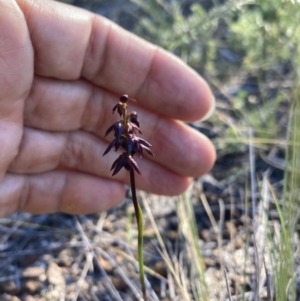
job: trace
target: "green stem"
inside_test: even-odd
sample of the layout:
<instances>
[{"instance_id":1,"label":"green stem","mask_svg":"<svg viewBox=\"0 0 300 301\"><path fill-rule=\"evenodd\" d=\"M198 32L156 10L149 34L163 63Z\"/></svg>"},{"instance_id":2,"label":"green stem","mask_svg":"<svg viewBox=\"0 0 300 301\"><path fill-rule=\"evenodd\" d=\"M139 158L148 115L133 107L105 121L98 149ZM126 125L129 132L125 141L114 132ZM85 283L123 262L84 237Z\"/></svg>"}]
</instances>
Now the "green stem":
<instances>
[{"instance_id":1,"label":"green stem","mask_svg":"<svg viewBox=\"0 0 300 301\"><path fill-rule=\"evenodd\" d=\"M143 295L144 301L147 301L146 289L145 286L144 274L143 253L143 216L142 211L137 201L135 183L134 170L130 169L130 176L131 186L132 196L135 213L136 218L138 226L138 254L139 270L141 286Z\"/></svg>"}]
</instances>

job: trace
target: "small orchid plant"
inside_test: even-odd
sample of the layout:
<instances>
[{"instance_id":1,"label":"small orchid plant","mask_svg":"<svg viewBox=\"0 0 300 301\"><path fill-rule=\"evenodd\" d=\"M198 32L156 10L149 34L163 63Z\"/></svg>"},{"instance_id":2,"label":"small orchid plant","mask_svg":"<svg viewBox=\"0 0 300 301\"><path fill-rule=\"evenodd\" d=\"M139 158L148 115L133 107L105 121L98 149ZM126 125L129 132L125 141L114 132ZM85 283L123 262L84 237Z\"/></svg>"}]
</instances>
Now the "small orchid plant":
<instances>
[{"instance_id":1,"label":"small orchid plant","mask_svg":"<svg viewBox=\"0 0 300 301\"><path fill-rule=\"evenodd\" d=\"M138 227L138 255L140 278L143 296L144 300L147 301L147 300L144 276L143 253L142 251L143 247L143 220L142 211L137 201L135 183L135 179L134 172L141 174L137 163L133 158L134 154L139 154L142 158L144 151L153 156L151 149L150 151L151 144L143 139L138 137L137 134L142 134L138 117L135 111L128 113L127 108L128 95L122 95L119 100L118 104L114 106L112 113L116 112L120 115L121 119L108 128L105 134L105 137L112 132L114 132L114 140L109 145L102 156L107 154L112 148L116 151L121 147L124 151L114 162L112 165L111 170L113 170L113 176L117 174L123 167L130 172L130 179L133 203Z\"/></svg>"}]
</instances>

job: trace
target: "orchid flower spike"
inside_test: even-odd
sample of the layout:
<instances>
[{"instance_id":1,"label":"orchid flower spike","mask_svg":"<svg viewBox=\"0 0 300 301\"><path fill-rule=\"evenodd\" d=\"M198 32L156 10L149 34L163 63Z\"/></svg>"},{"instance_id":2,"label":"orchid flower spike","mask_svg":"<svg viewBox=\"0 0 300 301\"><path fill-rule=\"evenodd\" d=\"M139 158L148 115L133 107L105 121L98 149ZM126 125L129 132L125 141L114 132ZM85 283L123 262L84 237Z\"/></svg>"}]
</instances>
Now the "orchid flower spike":
<instances>
[{"instance_id":1,"label":"orchid flower spike","mask_svg":"<svg viewBox=\"0 0 300 301\"><path fill-rule=\"evenodd\" d=\"M144 149L149 155L153 156L151 149L150 151L151 144L145 140L136 136L137 133L142 134L140 130L140 123L137 112L133 111L131 113L127 113L127 107L128 95L123 94L119 99L119 102L113 108L113 114L116 110L119 115L120 115L121 119L108 128L105 134L105 136L109 135L112 131L114 134L114 139L109 145L102 156L106 155L113 147L116 152L120 146L125 151L116 159L111 168L113 171L113 175L117 174L123 167L128 171L132 170L137 172L137 173L141 174L137 163L132 157L137 153L142 157L144 153Z\"/></svg>"}]
</instances>

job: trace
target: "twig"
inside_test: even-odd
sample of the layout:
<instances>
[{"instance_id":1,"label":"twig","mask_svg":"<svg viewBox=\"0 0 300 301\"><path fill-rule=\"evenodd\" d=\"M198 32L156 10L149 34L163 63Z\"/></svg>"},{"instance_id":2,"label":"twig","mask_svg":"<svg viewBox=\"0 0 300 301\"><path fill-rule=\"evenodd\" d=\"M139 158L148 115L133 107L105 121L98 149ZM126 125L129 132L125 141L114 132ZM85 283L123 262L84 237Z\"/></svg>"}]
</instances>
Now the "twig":
<instances>
[{"instance_id":1,"label":"twig","mask_svg":"<svg viewBox=\"0 0 300 301\"><path fill-rule=\"evenodd\" d=\"M77 301L78 298L81 292L81 289L83 285L83 283L86 277L88 272L92 265L93 261L93 255L91 252L87 252L86 255L86 262L79 278L77 282L75 295L74 296L72 299L73 301Z\"/></svg>"},{"instance_id":2,"label":"twig","mask_svg":"<svg viewBox=\"0 0 300 301\"><path fill-rule=\"evenodd\" d=\"M131 281L125 273L124 273L122 269L114 259L106 252L102 249L100 248L96 248L97 252L100 253L101 256L108 260L117 271L121 277L131 290L135 296L138 300L142 301L141 295L139 290L133 285L132 280Z\"/></svg>"},{"instance_id":3,"label":"twig","mask_svg":"<svg viewBox=\"0 0 300 301\"><path fill-rule=\"evenodd\" d=\"M92 253L94 258L95 258L97 265L100 269L102 273L106 276L106 279L109 279L108 275L106 273L100 264L98 259L92 246L81 225L77 218L76 220L77 224L77 227L82 237L85 244L89 249ZM121 301L122 299L118 292L117 291L112 284L110 280L108 280L105 286L111 295L114 299L114 300L118 300Z\"/></svg>"},{"instance_id":4,"label":"twig","mask_svg":"<svg viewBox=\"0 0 300 301\"><path fill-rule=\"evenodd\" d=\"M228 293L229 299L230 301L234 301L233 300L231 296L229 284L228 279L226 268L224 268L224 273L226 285Z\"/></svg>"}]
</instances>

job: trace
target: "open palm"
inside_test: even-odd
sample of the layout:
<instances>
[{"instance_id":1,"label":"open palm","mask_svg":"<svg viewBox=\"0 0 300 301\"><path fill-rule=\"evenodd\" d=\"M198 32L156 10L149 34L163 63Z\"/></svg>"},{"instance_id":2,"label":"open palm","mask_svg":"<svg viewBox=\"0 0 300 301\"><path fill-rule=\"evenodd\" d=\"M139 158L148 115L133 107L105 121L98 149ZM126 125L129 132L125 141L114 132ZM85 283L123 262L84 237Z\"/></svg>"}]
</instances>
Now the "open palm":
<instances>
[{"instance_id":1,"label":"open palm","mask_svg":"<svg viewBox=\"0 0 300 301\"><path fill-rule=\"evenodd\" d=\"M179 121L192 121L200 119L210 110L212 97L209 87L202 79L175 57L161 49L127 32L106 19L83 10L48 0L13 0L0 2L0 170L1 174L0 191L0 216L8 215L18 210L36 213L60 211L72 213L86 213L104 210L116 205L124 196L124 185L129 179L125 170L112 179L110 167L116 156L112 152L102 159L102 155L109 142L104 139L106 128L118 118L111 111L119 96L125 93L136 100L130 104L131 110L138 111L142 126L143 137L153 145L154 158L137 159L142 173L137 179L137 188L156 193L171 195L180 193L188 187L191 177L200 176L211 168L215 158L215 152L209 140Z\"/></svg>"}]
</instances>

